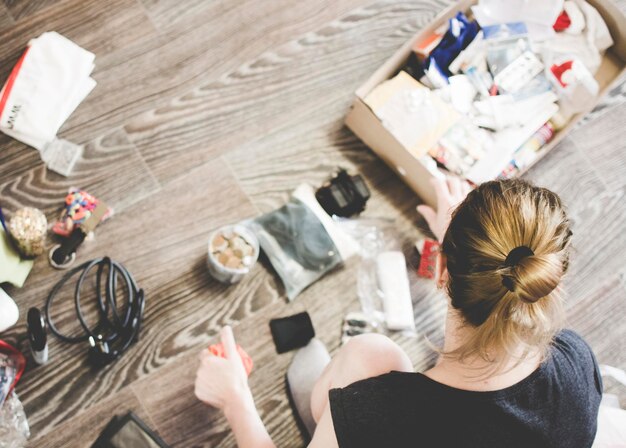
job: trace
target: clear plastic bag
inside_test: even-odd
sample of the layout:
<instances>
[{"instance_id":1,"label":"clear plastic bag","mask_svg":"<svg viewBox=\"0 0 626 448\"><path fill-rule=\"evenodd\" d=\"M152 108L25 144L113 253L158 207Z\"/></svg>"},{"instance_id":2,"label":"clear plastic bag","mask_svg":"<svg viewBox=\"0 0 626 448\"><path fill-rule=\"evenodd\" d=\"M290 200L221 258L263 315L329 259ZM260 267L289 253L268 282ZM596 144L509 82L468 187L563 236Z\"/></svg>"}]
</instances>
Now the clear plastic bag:
<instances>
[{"instance_id":1,"label":"clear plastic bag","mask_svg":"<svg viewBox=\"0 0 626 448\"><path fill-rule=\"evenodd\" d=\"M385 297L380 284L377 260L380 254L392 251L404 252L402 241L392 219L375 219L359 218L357 219L336 219L340 228L350 235L359 243L361 260L357 274L357 293L363 313L368 319L371 326L378 332L385 332L390 330L386 327ZM414 325L404 329L402 333L413 336L416 334Z\"/></svg>"},{"instance_id":2,"label":"clear plastic bag","mask_svg":"<svg viewBox=\"0 0 626 448\"><path fill-rule=\"evenodd\" d=\"M292 300L306 288L335 267L358 253L358 244L351 236L342 231L321 207L315 198L315 192L309 184L302 184L294 191L292 199L285 206L243 224L254 232L262 249L279 275L285 287L288 298Z\"/></svg>"},{"instance_id":3,"label":"clear plastic bag","mask_svg":"<svg viewBox=\"0 0 626 448\"><path fill-rule=\"evenodd\" d=\"M338 250L330 236L316 216L305 204L295 198L288 203L278 209L253 220L247 224L258 238L260 245L283 282L289 300L293 300L300 292L342 261Z\"/></svg>"},{"instance_id":4,"label":"clear plastic bag","mask_svg":"<svg viewBox=\"0 0 626 448\"><path fill-rule=\"evenodd\" d=\"M15 392L13 392L7 397L5 402L0 408L0 448L20 448L25 446L27 440L30 436L30 430L23 406Z\"/></svg>"}]
</instances>

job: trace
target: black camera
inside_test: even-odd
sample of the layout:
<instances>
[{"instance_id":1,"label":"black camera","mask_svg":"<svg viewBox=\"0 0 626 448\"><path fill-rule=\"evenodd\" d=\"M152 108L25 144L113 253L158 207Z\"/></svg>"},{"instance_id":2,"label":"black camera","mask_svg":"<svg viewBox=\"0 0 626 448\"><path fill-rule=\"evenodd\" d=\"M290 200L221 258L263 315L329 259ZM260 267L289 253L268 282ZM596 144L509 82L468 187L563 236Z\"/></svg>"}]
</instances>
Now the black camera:
<instances>
[{"instance_id":1,"label":"black camera","mask_svg":"<svg viewBox=\"0 0 626 448\"><path fill-rule=\"evenodd\" d=\"M338 173L321 187L316 191L316 198L324 210L330 215L336 215L342 217L349 217L361 213L365 208L366 203L370 197L370 192L361 175L350 175L345 169L340 169Z\"/></svg>"}]
</instances>

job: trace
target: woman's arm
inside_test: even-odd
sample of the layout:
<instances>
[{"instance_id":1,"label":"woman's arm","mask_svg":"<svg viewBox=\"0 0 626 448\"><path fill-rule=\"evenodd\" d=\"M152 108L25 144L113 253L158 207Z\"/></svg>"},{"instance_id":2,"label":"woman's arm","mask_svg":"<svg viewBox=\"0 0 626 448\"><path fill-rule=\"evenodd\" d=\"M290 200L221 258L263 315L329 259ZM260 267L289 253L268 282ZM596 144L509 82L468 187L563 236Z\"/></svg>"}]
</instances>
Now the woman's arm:
<instances>
[{"instance_id":1,"label":"woman's arm","mask_svg":"<svg viewBox=\"0 0 626 448\"><path fill-rule=\"evenodd\" d=\"M202 401L223 411L233 431L239 448L274 448L275 446L261 420L256 409L251 391L248 385L247 376L243 363L237 349L236 343L231 328L227 326L221 330L221 338L226 357L222 358L211 354L208 350L203 350L200 356L200 365L197 372L195 387L195 395Z\"/></svg>"},{"instance_id":2,"label":"woman's arm","mask_svg":"<svg viewBox=\"0 0 626 448\"><path fill-rule=\"evenodd\" d=\"M243 399L224 408L224 413L232 429L239 448L246 448L250 447L259 448L275 448L275 445L269 435L260 417L256 408L251 393L249 398Z\"/></svg>"}]
</instances>

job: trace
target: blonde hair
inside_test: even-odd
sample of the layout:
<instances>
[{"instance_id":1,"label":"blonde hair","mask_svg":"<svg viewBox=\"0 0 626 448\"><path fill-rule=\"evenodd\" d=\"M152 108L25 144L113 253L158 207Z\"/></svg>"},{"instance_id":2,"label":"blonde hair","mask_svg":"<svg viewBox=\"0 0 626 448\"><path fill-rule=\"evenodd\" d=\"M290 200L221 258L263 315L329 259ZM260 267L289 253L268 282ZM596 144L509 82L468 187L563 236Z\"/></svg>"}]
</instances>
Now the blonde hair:
<instances>
[{"instance_id":1,"label":"blonde hair","mask_svg":"<svg viewBox=\"0 0 626 448\"><path fill-rule=\"evenodd\" d=\"M443 354L461 359L476 356L491 362L496 370L508 362L521 345L524 349L522 358L537 350L544 357L552 340L563 324L564 314L559 283L569 264L570 223L560 199L555 193L521 180L503 180L484 183L471 192L453 213L450 225L443 239L442 252L447 258L448 281L447 290L453 307L458 310L466 323L474 328L469 339L453 351Z\"/></svg>"}]
</instances>

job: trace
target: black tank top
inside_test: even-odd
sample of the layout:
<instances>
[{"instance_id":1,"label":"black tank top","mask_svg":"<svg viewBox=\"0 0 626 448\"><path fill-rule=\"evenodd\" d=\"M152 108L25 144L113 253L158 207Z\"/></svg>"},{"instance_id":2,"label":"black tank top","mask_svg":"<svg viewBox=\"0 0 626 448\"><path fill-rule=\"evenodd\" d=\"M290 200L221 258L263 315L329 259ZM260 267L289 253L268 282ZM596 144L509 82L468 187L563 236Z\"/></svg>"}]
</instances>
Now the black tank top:
<instances>
[{"instance_id":1,"label":"black tank top","mask_svg":"<svg viewBox=\"0 0 626 448\"><path fill-rule=\"evenodd\" d=\"M497 391L481 392L461 390L441 384L419 373L393 372L357 382L344 388L330 390L330 406L336 435L340 448L395 447L507 447L551 447L586 448L591 446L596 434L598 409L602 392L602 383L596 360L589 347L582 338L572 331L566 330L557 335L546 360L530 375L515 385Z\"/></svg>"}]
</instances>

